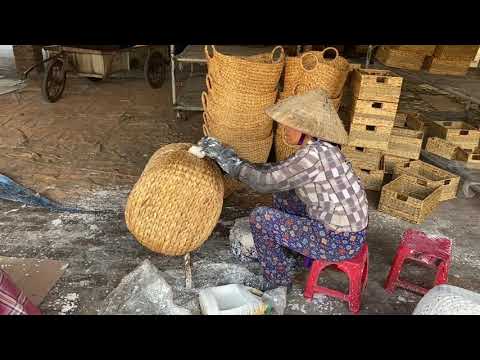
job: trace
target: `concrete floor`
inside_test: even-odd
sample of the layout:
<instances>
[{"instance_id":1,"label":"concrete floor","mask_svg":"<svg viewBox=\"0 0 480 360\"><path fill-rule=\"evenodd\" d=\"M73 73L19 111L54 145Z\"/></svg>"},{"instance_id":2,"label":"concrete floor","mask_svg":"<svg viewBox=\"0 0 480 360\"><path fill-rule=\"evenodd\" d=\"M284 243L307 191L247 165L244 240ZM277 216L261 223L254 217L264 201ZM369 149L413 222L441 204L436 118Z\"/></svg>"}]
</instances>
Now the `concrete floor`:
<instances>
[{"instance_id":1,"label":"concrete floor","mask_svg":"<svg viewBox=\"0 0 480 360\"><path fill-rule=\"evenodd\" d=\"M105 178L99 183L91 171L83 175L92 178L92 182L85 181L73 191L60 175L38 178L25 176L27 168L20 157L11 157L3 162L0 171L39 191L38 186L48 195L65 202L73 198L77 204L87 207L107 209L111 211L102 215L53 213L41 209L27 208L15 203L0 201L0 255L14 257L58 259L69 263L64 275L42 303L41 310L48 315L62 313L62 307L74 293L78 295L68 314L96 314L108 294L116 287L121 279L148 257L160 270L181 269L182 259L161 256L148 251L138 244L128 232L123 220L123 208L127 195L149 156L161 145L170 142L193 142L201 137L201 114L193 114L184 122L177 122L170 108L169 85L156 92L147 89L142 80L134 77L125 79L113 79L97 84L90 83L85 79L70 79L63 98L56 104L47 104L42 101L38 88L31 86L24 94L20 105L11 97L0 99L0 105L6 110L0 114L0 129L6 129L22 115L31 114L37 122L58 122L68 113L71 131L85 131L83 127L104 121L106 114L115 119L126 118L120 104L129 103L127 113L135 115L136 132L130 135L131 128L116 128L117 133L112 135L129 150L122 154L128 178L111 178L111 185ZM406 228L415 227L432 234L445 235L454 241L454 254L450 277L450 284L480 292L480 224L477 219L480 206L480 199L458 199L442 203L423 225L415 226L376 211L379 194L369 192L371 210L368 237L370 252L370 268L368 285L363 297L361 314L411 314L420 297L402 289L389 296L382 287L402 233ZM229 252L228 232L235 218L247 215L256 204L268 204L271 198L246 192L233 196L225 202L221 220L211 237L200 250L193 254L194 264L199 261L235 263ZM407 84L400 104L401 110L417 110L440 118L463 109L463 100L445 94L412 81ZM345 303L322 296L307 304L302 295L305 273L300 273L288 301L287 314L349 314ZM404 274L425 283L431 281L433 274L411 265ZM325 277L326 284L342 289L347 285L342 274L328 271ZM69 163L70 168L81 177L87 158L81 163ZM473 106L470 115L473 122L480 120L478 107ZM41 172L50 165L39 160L34 168ZM0 146L2 153L15 153L15 147ZM91 154L91 164L98 164L98 153ZM258 275L258 266L251 264L249 268ZM54 164L59 165L68 160L57 158ZM111 145L103 134L98 138ZM34 127L29 137L36 137ZM164 129L151 135L155 128ZM458 86L454 77L451 85ZM141 122L147 124L142 131ZM95 170L91 165L88 170Z\"/></svg>"}]
</instances>

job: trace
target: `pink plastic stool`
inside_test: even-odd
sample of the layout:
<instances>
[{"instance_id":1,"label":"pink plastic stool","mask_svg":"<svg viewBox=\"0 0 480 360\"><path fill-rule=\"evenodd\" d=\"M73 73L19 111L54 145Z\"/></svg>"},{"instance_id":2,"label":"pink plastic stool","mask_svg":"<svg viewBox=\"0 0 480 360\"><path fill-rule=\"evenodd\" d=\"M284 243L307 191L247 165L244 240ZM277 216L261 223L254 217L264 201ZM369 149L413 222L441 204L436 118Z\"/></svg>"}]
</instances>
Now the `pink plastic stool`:
<instances>
[{"instance_id":1,"label":"pink plastic stool","mask_svg":"<svg viewBox=\"0 0 480 360\"><path fill-rule=\"evenodd\" d=\"M368 278L368 246L365 244L358 255L352 259L340 262L332 262L320 260L315 260L312 265L304 292L304 298L311 300L315 294L320 293L340 299L349 303L349 308L351 312L358 313L360 309L361 295L366 286ZM317 285L320 274L325 268L332 265L346 274L349 279L349 292L348 294L335 290L323 287Z\"/></svg>"},{"instance_id":2,"label":"pink plastic stool","mask_svg":"<svg viewBox=\"0 0 480 360\"><path fill-rule=\"evenodd\" d=\"M385 289L389 292L393 292L397 286L423 295L424 295L430 290L403 280L399 278L404 261L409 259L426 266L437 270L434 286L446 284L448 280L448 273L451 261L452 243L450 239L446 238L429 238L425 233L413 229L409 229L405 231L393 262L392 266L385 284Z\"/></svg>"}]
</instances>

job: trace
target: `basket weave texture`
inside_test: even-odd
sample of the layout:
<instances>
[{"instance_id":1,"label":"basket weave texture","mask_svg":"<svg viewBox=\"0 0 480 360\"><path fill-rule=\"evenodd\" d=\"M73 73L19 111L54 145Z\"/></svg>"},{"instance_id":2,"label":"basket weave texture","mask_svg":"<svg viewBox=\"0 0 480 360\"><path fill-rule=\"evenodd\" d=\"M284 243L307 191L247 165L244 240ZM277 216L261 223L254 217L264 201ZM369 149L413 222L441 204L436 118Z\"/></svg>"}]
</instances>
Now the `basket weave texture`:
<instances>
[{"instance_id":1,"label":"basket weave texture","mask_svg":"<svg viewBox=\"0 0 480 360\"><path fill-rule=\"evenodd\" d=\"M127 227L139 243L153 251L167 256L179 256L198 249L209 237L218 221L222 210L224 190L223 176L217 166L208 159L200 159L188 152L189 144L173 144L162 148L153 155L129 196L126 207L125 216Z\"/></svg>"}]
</instances>

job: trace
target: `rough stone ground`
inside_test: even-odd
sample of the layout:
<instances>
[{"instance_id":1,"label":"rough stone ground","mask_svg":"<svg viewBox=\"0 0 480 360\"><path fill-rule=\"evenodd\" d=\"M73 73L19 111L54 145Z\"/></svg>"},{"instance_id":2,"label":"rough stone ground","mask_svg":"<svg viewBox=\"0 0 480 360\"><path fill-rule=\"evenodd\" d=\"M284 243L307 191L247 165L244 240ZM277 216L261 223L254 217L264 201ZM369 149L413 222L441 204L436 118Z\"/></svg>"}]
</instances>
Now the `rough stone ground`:
<instances>
[{"instance_id":1,"label":"rough stone ground","mask_svg":"<svg viewBox=\"0 0 480 360\"><path fill-rule=\"evenodd\" d=\"M38 88L33 86L26 90L19 105L13 97L0 98L0 172L10 176L46 195L65 202L73 202L81 206L111 209L110 213L99 215L54 213L41 209L26 208L16 203L0 201L0 256L55 259L68 262L69 266L64 275L42 303L41 310L47 314L96 314L108 294L117 286L121 279L148 258L162 271L181 270L182 259L160 256L141 247L128 232L123 219L123 205L130 189L151 154L161 145L171 142L193 142L201 136L201 116L193 113L186 121L177 122L170 106L169 83L157 91L149 90L140 78L131 77L123 79L111 79L94 85L85 79L69 79L63 98L56 105L42 102ZM363 297L361 314L411 314L420 297L401 290L392 295L386 294L382 287L402 232L412 225L376 211L378 194L370 193L371 218L368 239L370 250L370 269L368 286ZM450 284L480 292L480 252L478 212L480 208L480 198L472 199L458 199L443 203L425 223L417 227L433 234L442 234L454 240L454 257L450 275ZM235 218L247 215L256 204L268 204L271 198L250 193L236 194L226 201L221 220L211 237L200 250L193 254L193 262L235 263L229 252L228 230ZM401 109L422 111L434 117L463 116L463 101L418 83L408 82L402 97ZM320 296L310 304L302 299L305 272L300 272L288 300L287 314L349 314L345 303ZM25 142L13 143L5 135L13 124L25 124L18 119L26 117L37 125L28 128L27 143L35 147L30 158L25 159ZM59 126L63 129L62 143L49 148L42 147L42 139ZM347 286L342 274L328 271L325 282L342 290ZM407 273L428 283L434 274L412 266ZM472 106L469 121L479 124L478 106ZM108 156L114 150L121 154L109 163ZM250 264L247 268L258 274L258 265ZM49 173L51 165L59 166L56 174ZM460 82L452 77L442 77L456 85ZM86 147L75 147L82 138ZM92 150L87 157L86 148Z\"/></svg>"}]
</instances>

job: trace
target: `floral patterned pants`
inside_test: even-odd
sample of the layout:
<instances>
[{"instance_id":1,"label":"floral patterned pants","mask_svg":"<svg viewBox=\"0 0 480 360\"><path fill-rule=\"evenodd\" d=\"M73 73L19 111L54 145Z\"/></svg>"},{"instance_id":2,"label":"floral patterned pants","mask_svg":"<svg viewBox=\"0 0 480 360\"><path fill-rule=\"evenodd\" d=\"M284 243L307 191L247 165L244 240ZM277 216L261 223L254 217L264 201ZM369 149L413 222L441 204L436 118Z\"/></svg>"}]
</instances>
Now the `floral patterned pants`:
<instances>
[{"instance_id":1,"label":"floral patterned pants","mask_svg":"<svg viewBox=\"0 0 480 360\"><path fill-rule=\"evenodd\" d=\"M334 262L350 259L356 256L363 246L366 236L365 230L356 233L336 232L325 228L323 224L315 220L310 219L306 213L305 206L292 189L291 191L274 194L273 201L274 208L264 207L258 207L250 214L250 223L253 237L259 260L263 270L264 279L272 286L287 286L291 285L296 265L295 253L314 259L321 259Z\"/></svg>"}]
</instances>

